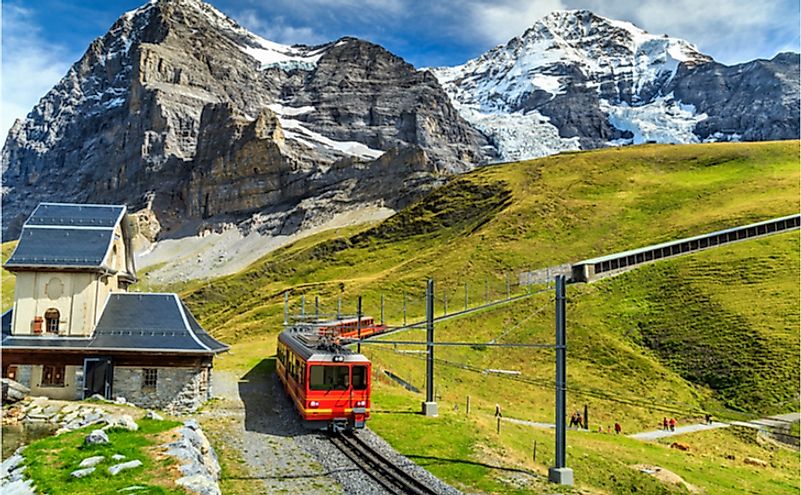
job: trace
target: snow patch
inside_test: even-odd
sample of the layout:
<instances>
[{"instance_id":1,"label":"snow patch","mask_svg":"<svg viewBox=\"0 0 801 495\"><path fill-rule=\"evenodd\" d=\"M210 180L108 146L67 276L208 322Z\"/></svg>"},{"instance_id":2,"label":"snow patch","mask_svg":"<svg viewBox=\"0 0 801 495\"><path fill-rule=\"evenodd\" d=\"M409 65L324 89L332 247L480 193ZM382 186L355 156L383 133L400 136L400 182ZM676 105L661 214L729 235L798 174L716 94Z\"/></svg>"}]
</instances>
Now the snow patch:
<instances>
[{"instance_id":1,"label":"snow patch","mask_svg":"<svg viewBox=\"0 0 801 495\"><path fill-rule=\"evenodd\" d=\"M657 98L650 103L638 106L630 106L624 103L615 106L605 100L601 100L601 109L608 114L609 123L618 129L631 132L634 137L628 140L616 140L609 143L614 145L625 144L640 144L651 141L661 143L696 143L700 140L693 132L697 123L704 120L708 117L705 113L697 114L694 105L683 104L673 99L672 95Z\"/></svg>"},{"instance_id":2,"label":"snow patch","mask_svg":"<svg viewBox=\"0 0 801 495\"><path fill-rule=\"evenodd\" d=\"M279 103L269 104L268 108L278 115L281 116L295 116L304 114L309 113L315 111L315 107L311 106L293 107L285 106Z\"/></svg>"},{"instance_id":3,"label":"snow patch","mask_svg":"<svg viewBox=\"0 0 801 495\"><path fill-rule=\"evenodd\" d=\"M305 70L313 70L319 60L327 49L326 47L311 51L302 47L295 47L281 44L270 41L255 35L251 34L249 38L254 42L253 45L239 46L240 50L260 62L262 70L272 67L277 67L287 71L296 69Z\"/></svg>"},{"instance_id":4,"label":"snow patch","mask_svg":"<svg viewBox=\"0 0 801 495\"><path fill-rule=\"evenodd\" d=\"M286 138L294 140L308 147L314 148L321 145L330 149L335 150L347 155L363 159L373 160L383 155L383 151L374 149L367 146L362 143L354 141L339 141L331 139L307 128L300 121L283 117L279 115L279 119Z\"/></svg>"}]
</instances>

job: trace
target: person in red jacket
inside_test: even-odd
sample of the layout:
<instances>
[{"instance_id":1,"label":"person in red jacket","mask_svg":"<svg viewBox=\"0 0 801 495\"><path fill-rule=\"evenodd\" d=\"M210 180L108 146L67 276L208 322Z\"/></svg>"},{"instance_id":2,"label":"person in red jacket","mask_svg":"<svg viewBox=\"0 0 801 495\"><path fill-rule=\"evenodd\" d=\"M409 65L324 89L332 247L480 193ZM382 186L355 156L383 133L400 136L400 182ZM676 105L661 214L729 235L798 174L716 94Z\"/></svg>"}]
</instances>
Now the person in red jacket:
<instances>
[{"instance_id":1,"label":"person in red jacket","mask_svg":"<svg viewBox=\"0 0 801 495\"><path fill-rule=\"evenodd\" d=\"M676 418L671 418L669 422L670 431L675 431L675 429L677 422L675 419Z\"/></svg>"},{"instance_id":2,"label":"person in red jacket","mask_svg":"<svg viewBox=\"0 0 801 495\"><path fill-rule=\"evenodd\" d=\"M615 432L616 434L620 434L622 430L622 426L617 422L615 422L614 426Z\"/></svg>"}]
</instances>

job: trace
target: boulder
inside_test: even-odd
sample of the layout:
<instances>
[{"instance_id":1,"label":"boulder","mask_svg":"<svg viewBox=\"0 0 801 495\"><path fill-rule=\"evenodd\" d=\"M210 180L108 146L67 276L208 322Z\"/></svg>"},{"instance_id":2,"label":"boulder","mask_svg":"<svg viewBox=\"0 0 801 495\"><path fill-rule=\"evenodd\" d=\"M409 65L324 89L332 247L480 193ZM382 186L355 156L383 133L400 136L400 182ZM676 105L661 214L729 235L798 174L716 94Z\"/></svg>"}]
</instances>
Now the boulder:
<instances>
[{"instance_id":1,"label":"boulder","mask_svg":"<svg viewBox=\"0 0 801 495\"><path fill-rule=\"evenodd\" d=\"M136 468L142 466L142 462L139 460L130 461L114 465L108 468L108 472L113 476L115 476L124 470Z\"/></svg>"},{"instance_id":2,"label":"boulder","mask_svg":"<svg viewBox=\"0 0 801 495\"><path fill-rule=\"evenodd\" d=\"M75 478L82 478L87 476L91 474L95 471L96 467L88 467L86 468L77 470L70 473L71 476Z\"/></svg>"},{"instance_id":3,"label":"boulder","mask_svg":"<svg viewBox=\"0 0 801 495\"><path fill-rule=\"evenodd\" d=\"M145 418L155 420L161 421L165 418L154 411L150 410L148 410L145 415Z\"/></svg>"},{"instance_id":4,"label":"boulder","mask_svg":"<svg viewBox=\"0 0 801 495\"><path fill-rule=\"evenodd\" d=\"M121 428L130 431L137 431L139 427L137 423L133 419L130 415L123 414L121 415L108 415L102 419L108 424L104 429L113 428Z\"/></svg>"},{"instance_id":5,"label":"boulder","mask_svg":"<svg viewBox=\"0 0 801 495\"><path fill-rule=\"evenodd\" d=\"M25 399L30 392L30 389L16 381L8 378L2 378L2 401L4 403L14 403Z\"/></svg>"},{"instance_id":6,"label":"boulder","mask_svg":"<svg viewBox=\"0 0 801 495\"><path fill-rule=\"evenodd\" d=\"M79 467L82 468L88 468L93 467L101 462L106 458L103 456L93 456L85 459L80 462Z\"/></svg>"},{"instance_id":7,"label":"boulder","mask_svg":"<svg viewBox=\"0 0 801 495\"><path fill-rule=\"evenodd\" d=\"M84 443L89 445L100 444L106 444L110 443L109 438L105 431L101 430L93 430L90 434L85 437Z\"/></svg>"},{"instance_id":8,"label":"boulder","mask_svg":"<svg viewBox=\"0 0 801 495\"><path fill-rule=\"evenodd\" d=\"M180 478L175 482L180 486L182 486L191 492L200 495L220 495L221 492L216 482L208 477L201 475L193 475Z\"/></svg>"},{"instance_id":9,"label":"boulder","mask_svg":"<svg viewBox=\"0 0 801 495\"><path fill-rule=\"evenodd\" d=\"M117 461L118 461L122 460L126 458L126 456L119 454L115 454L113 455L112 456L112 460Z\"/></svg>"}]
</instances>

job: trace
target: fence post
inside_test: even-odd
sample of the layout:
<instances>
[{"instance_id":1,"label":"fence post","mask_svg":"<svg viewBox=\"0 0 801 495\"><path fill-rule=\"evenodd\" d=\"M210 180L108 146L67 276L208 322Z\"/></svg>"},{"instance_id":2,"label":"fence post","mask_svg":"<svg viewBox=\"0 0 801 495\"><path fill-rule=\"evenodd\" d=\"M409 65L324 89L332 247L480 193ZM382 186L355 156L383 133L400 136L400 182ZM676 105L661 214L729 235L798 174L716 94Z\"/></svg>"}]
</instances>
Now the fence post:
<instances>
[{"instance_id":1,"label":"fence post","mask_svg":"<svg viewBox=\"0 0 801 495\"><path fill-rule=\"evenodd\" d=\"M315 296L315 319L319 319L319 296Z\"/></svg>"},{"instance_id":2,"label":"fence post","mask_svg":"<svg viewBox=\"0 0 801 495\"><path fill-rule=\"evenodd\" d=\"M470 410L470 395L468 395L466 399L466 416L469 416Z\"/></svg>"},{"instance_id":3,"label":"fence post","mask_svg":"<svg viewBox=\"0 0 801 495\"><path fill-rule=\"evenodd\" d=\"M533 451L533 455L532 459L534 463L536 463L537 447L537 440L534 441Z\"/></svg>"},{"instance_id":4,"label":"fence post","mask_svg":"<svg viewBox=\"0 0 801 495\"><path fill-rule=\"evenodd\" d=\"M342 304L341 296L338 296L337 305L337 320L341 319L341 302Z\"/></svg>"},{"instance_id":5,"label":"fence post","mask_svg":"<svg viewBox=\"0 0 801 495\"><path fill-rule=\"evenodd\" d=\"M588 427L588 406L586 403L584 406L584 429L586 430L590 429Z\"/></svg>"},{"instance_id":6,"label":"fence post","mask_svg":"<svg viewBox=\"0 0 801 495\"><path fill-rule=\"evenodd\" d=\"M301 315L304 316L305 316L305 294L302 294L301 297Z\"/></svg>"},{"instance_id":7,"label":"fence post","mask_svg":"<svg viewBox=\"0 0 801 495\"><path fill-rule=\"evenodd\" d=\"M381 325L384 325L385 320L384 317L384 296L385 295L381 294L380 299L380 317Z\"/></svg>"},{"instance_id":8,"label":"fence post","mask_svg":"<svg viewBox=\"0 0 801 495\"><path fill-rule=\"evenodd\" d=\"M406 292L404 290L403 295L403 326L407 326L407 304L406 300L407 300L406 296Z\"/></svg>"},{"instance_id":9,"label":"fence post","mask_svg":"<svg viewBox=\"0 0 801 495\"><path fill-rule=\"evenodd\" d=\"M508 272L506 275L506 290L507 300L511 299L511 289L510 276Z\"/></svg>"},{"instance_id":10,"label":"fence post","mask_svg":"<svg viewBox=\"0 0 801 495\"><path fill-rule=\"evenodd\" d=\"M285 290L284 295L284 323L283 323L285 326L288 325L288 304L289 292Z\"/></svg>"}]
</instances>

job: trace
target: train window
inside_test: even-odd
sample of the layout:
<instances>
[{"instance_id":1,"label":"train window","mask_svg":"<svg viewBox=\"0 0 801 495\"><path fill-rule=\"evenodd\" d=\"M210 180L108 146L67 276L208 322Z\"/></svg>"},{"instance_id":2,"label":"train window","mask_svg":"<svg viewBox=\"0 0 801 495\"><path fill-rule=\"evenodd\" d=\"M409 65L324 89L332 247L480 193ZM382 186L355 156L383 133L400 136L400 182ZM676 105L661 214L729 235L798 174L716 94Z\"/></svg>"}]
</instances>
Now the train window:
<instances>
[{"instance_id":1,"label":"train window","mask_svg":"<svg viewBox=\"0 0 801 495\"><path fill-rule=\"evenodd\" d=\"M321 366L317 365L310 367L309 386L309 390L347 390L349 386L349 366Z\"/></svg>"},{"instance_id":2,"label":"train window","mask_svg":"<svg viewBox=\"0 0 801 495\"><path fill-rule=\"evenodd\" d=\"M367 366L353 366L352 371L352 382L354 390L366 390L367 386Z\"/></svg>"}]
</instances>

